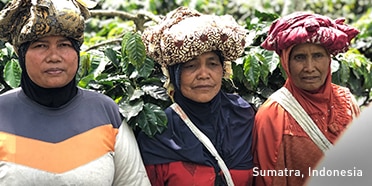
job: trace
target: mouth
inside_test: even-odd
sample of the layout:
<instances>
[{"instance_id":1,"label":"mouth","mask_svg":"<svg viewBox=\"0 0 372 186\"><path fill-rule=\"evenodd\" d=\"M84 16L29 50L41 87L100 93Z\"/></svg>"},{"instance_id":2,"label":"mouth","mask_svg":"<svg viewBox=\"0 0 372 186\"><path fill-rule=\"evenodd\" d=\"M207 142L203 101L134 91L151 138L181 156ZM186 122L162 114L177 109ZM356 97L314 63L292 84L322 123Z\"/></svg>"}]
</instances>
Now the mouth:
<instances>
[{"instance_id":1,"label":"mouth","mask_svg":"<svg viewBox=\"0 0 372 186\"><path fill-rule=\"evenodd\" d=\"M308 76L300 78L305 81L314 81L319 79L319 76Z\"/></svg>"},{"instance_id":2,"label":"mouth","mask_svg":"<svg viewBox=\"0 0 372 186\"><path fill-rule=\"evenodd\" d=\"M203 90L204 89L210 89L214 87L211 85L199 85L192 88L197 89Z\"/></svg>"},{"instance_id":3,"label":"mouth","mask_svg":"<svg viewBox=\"0 0 372 186\"><path fill-rule=\"evenodd\" d=\"M64 70L60 68L51 68L44 71L44 72L48 74L54 75L62 73Z\"/></svg>"},{"instance_id":4,"label":"mouth","mask_svg":"<svg viewBox=\"0 0 372 186\"><path fill-rule=\"evenodd\" d=\"M302 83L307 84L314 84L320 82L320 77L318 76L305 76L307 77L302 77L301 79Z\"/></svg>"}]
</instances>

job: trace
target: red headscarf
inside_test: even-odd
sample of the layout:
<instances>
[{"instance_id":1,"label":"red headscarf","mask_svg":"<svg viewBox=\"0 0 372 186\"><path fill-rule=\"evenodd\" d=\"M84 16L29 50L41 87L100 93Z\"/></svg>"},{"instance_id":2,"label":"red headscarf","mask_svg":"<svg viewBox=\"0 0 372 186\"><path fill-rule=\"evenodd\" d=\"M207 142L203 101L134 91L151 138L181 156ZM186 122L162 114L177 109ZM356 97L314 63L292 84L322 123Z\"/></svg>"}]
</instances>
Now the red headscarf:
<instances>
[{"instance_id":1,"label":"red headscarf","mask_svg":"<svg viewBox=\"0 0 372 186\"><path fill-rule=\"evenodd\" d=\"M352 96L350 92L332 83L330 66L328 73L327 78L323 86L316 92L308 92L297 87L293 84L289 70L289 56L292 49L295 45L303 43L312 43L321 45L332 55L345 51L349 48L350 41L360 32L354 28L343 24L344 19L339 19L333 21L327 17L320 15L300 12L289 15L275 21L271 27L267 39L260 45L267 50L274 50L280 57L281 64L288 77L284 86L289 90L313 120L319 120L318 124L327 128L333 135L328 137L333 142L344 127L339 126L348 124L352 118L350 114L345 114L352 110L350 101ZM321 118L325 115L326 119L319 119Z\"/></svg>"},{"instance_id":2,"label":"red headscarf","mask_svg":"<svg viewBox=\"0 0 372 186\"><path fill-rule=\"evenodd\" d=\"M341 18L334 20L334 21L325 16L303 12L296 12L274 21L269 31L268 36L261 46L268 50L275 50L277 54L281 55L281 51L293 45L306 42L311 43L319 44L325 47L330 54L334 55L341 52L344 52L348 49L350 42L359 32L358 30L345 24L344 23L345 19Z\"/></svg>"}]
</instances>

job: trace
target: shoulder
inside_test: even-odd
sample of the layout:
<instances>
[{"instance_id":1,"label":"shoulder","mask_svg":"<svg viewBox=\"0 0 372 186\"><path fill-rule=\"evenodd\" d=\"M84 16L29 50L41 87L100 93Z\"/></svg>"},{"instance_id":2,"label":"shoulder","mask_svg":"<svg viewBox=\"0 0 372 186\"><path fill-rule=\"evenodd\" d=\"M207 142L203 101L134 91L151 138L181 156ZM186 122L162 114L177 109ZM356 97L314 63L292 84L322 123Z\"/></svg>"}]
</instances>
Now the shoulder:
<instances>
[{"instance_id":1,"label":"shoulder","mask_svg":"<svg viewBox=\"0 0 372 186\"><path fill-rule=\"evenodd\" d=\"M117 105L112 98L108 97L108 96L101 93L86 89L79 88L79 92L80 92L82 98L87 101L98 103L104 103L110 105L117 106Z\"/></svg>"},{"instance_id":2,"label":"shoulder","mask_svg":"<svg viewBox=\"0 0 372 186\"><path fill-rule=\"evenodd\" d=\"M174 113L176 112L169 106L170 107L165 108L164 112L165 112L168 117Z\"/></svg>"},{"instance_id":3,"label":"shoulder","mask_svg":"<svg viewBox=\"0 0 372 186\"><path fill-rule=\"evenodd\" d=\"M0 118L3 117L7 117L12 116L15 114L14 110L19 110L19 108L24 108L23 102L19 97L18 95L21 90L21 89L16 88L18 89L13 89L6 92L0 95ZM1 120L0 124L0 126L2 122L5 122ZM4 118L2 118L2 120L6 119Z\"/></svg>"},{"instance_id":4,"label":"shoulder","mask_svg":"<svg viewBox=\"0 0 372 186\"><path fill-rule=\"evenodd\" d=\"M352 94L349 88L335 84L332 83L332 88L334 92L335 93L340 96L351 96Z\"/></svg>"},{"instance_id":5,"label":"shoulder","mask_svg":"<svg viewBox=\"0 0 372 186\"><path fill-rule=\"evenodd\" d=\"M257 114L264 113L266 115L268 111L274 111L283 110L282 106L277 102L269 97L258 109L258 110Z\"/></svg>"},{"instance_id":6,"label":"shoulder","mask_svg":"<svg viewBox=\"0 0 372 186\"><path fill-rule=\"evenodd\" d=\"M78 96L76 100L73 104L75 105L79 105L79 108L85 112L89 112L89 114L93 115L96 117L100 116L104 118L108 118L112 124L116 127L119 127L121 124L121 118L119 109L119 105L111 98L101 93L89 90L79 88Z\"/></svg>"},{"instance_id":7,"label":"shoulder","mask_svg":"<svg viewBox=\"0 0 372 186\"><path fill-rule=\"evenodd\" d=\"M5 92L0 95L0 98L3 99L3 97L12 97L13 96L22 90L20 87L18 88L12 89Z\"/></svg>"},{"instance_id":8,"label":"shoulder","mask_svg":"<svg viewBox=\"0 0 372 186\"><path fill-rule=\"evenodd\" d=\"M277 102L269 97L263 104L259 107L255 117L255 124L256 126L265 125L263 126L272 125L279 126L279 123L287 119L286 118L287 114L284 108Z\"/></svg>"},{"instance_id":9,"label":"shoulder","mask_svg":"<svg viewBox=\"0 0 372 186\"><path fill-rule=\"evenodd\" d=\"M242 97L238 94L230 93L222 93L223 97L226 98L227 104L233 105L238 107L247 108L251 107L250 103L247 101Z\"/></svg>"},{"instance_id":10,"label":"shoulder","mask_svg":"<svg viewBox=\"0 0 372 186\"><path fill-rule=\"evenodd\" d=\"M167 132L170 131L174 130L174 128L182 128L186 126L187 125L180 125L182 126L176 125L180 122L183 122L180 116L175 112L171 106L168 106L164 111L167 117L167 127L162 134L163 136L163 134L167 135Z\"/></svg>"},{"instance_id":11,"label":"shoulder","mask_svg":"<svg viewBox=\"0 0 372 186\"><path fill-rule=\"evenodd\" d=\"M355 116L359 115L360 111L360 109L357 101L353 94L351 92L349 88L341 86L334 84L332 84L333 91L333 95L335 96L337 102L341 104L345 104L349 105L346 107L351 110L353 115Z\"/></svg>"},{"instance_id":12,"label":"shoulder","mask_svg":"<svg viewBox=\"0 0 372 186\"><path fill-rule=\"evenodd\" d=\"M10 90L0 95L0 103L2 104L11 103L18 100L18 94L21 90L21 88L17 88Z\"/></svg>"}]
</instances>

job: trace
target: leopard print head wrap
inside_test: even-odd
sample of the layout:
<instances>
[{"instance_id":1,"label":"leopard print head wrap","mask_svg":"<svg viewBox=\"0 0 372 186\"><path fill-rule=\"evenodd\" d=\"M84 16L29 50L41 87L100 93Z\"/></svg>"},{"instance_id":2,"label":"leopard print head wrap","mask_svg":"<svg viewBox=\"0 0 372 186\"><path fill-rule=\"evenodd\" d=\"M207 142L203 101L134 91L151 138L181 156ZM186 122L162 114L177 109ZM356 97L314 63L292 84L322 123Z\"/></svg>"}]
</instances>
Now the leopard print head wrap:
<instances>
[{"instance_id":1,"label":"leopard print head wrap","mask_svg":"<svg viewBox=\"0 0 372 186\"><path fill-rule=\"evenodd\" d=\"M81 46L83 42L83 37L85 25L85 21L90 15L87 5L83 0L12 0L0 11L0 39L4 41L12 44L17 54L20 45L24 43L38 39L47 36L57 35L75 39L79 44Z\"/></svg>"},{"instance_id":2,"label":"leopard print head wrap","mask_svg":"<svg viewBox=\"0 0 372 186\"><path fill-rule=\"evenodd\" d=\"M244 51L247 31L244 27L239 25L230 15L216 16L218 15L204 15L194 10L184 7L180 7L170 12L169 12L159 24L148 28L143 32L142 39L146 48L147 55L163 66L168 66L180 63L184 63L206 52L213 51L221 51L226 61L232 61L241 56Z\"/></svg>"}]
</instances>

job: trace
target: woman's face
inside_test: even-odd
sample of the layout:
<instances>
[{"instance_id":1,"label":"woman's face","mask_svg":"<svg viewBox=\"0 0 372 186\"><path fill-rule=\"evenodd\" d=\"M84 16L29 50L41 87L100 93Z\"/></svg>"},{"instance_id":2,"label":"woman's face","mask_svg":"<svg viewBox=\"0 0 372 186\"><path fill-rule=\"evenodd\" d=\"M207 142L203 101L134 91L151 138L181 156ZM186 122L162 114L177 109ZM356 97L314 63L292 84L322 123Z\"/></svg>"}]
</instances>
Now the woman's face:
<instances>
[{"instance_id":1,"label":"woman's face","mask_svg":"<svg viewBox=\"0 0 372 186\"><path fill-rule=\"evenodd\" d=\"M67 38L60 36L48 36L39 39L30 44L25 56L25 63L27 72L31 80L38 85L44 88L57 88L62 87L66 85L74 78L77 71L78 65L78 54L74 49L72 43Z\"/></svg>"},{"instance_id":2,"label":"woman's face","mask_svg":"<svg viewBox=\"0 0 372 186\"><path fill-rule=\"evenodd\" d=\"M315 91L319 89L325 82L329 71L331 58L325 48L320 45L309 43L300 44L295 46L292 50L289 59L289 70L291 78L293 82L297 87L307 91Z\"/></svg>"},{"instance_id":3,"label":"woman's face","mask_svg":"<svg viewBox=\"0 0 372 186\"><path fill-rule=\"evenodd\" d=\"M220 90L221 88L223 73L223 67L217 54L213 52L206 52L191 60L182 65L181 78L181 83L180 88L183 95L188 98L194 101L204 103L208 102L214 98Z\"/></svg>"}]
</instances>

